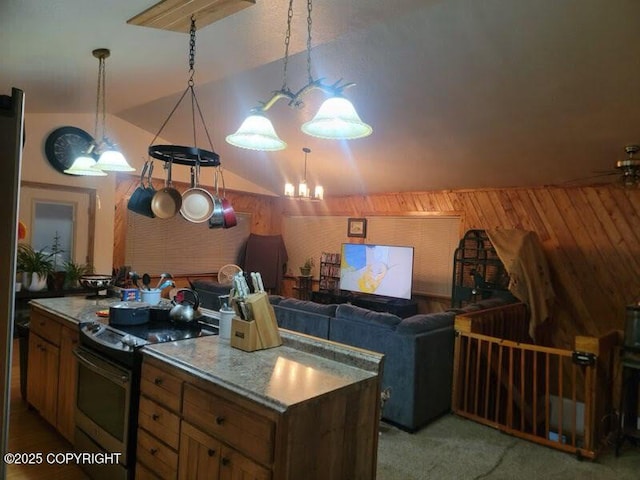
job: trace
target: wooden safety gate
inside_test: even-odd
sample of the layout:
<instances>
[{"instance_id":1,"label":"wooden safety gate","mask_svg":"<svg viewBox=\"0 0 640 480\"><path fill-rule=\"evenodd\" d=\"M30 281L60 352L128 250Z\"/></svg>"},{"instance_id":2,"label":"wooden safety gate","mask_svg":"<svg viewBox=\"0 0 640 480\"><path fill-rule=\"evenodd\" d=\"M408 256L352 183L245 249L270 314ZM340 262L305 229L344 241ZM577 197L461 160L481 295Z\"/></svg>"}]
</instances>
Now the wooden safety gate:
<instances>
[{"instance_id":1,"label":"wooden safety gate","mask_svg":"<svg viewBox=\"0 0 640 480\"><path fill-rule=\"evenodd\" d=\"M605 438L616 424L613 414L613 374L615 366L615 348L620 341L617 331L602 337L576 337L574 351L533 345L528 334L528 314L525 304L519 303L456 316L455 324L456 333L452 406L454 413L522 438L582 456L595 458Z\"/></svg>"}]
</instances>

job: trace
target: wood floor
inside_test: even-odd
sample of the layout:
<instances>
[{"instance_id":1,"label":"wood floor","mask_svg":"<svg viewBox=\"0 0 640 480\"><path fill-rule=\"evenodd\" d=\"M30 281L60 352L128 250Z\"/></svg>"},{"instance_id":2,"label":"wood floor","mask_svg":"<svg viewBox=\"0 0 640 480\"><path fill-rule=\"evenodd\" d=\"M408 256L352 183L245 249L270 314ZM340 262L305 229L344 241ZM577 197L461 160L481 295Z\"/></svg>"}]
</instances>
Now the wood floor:
<instances>
[{"instance_id":1,"label":"wood floor","mask_svg":"<svg viewBox=\"0 0 640 480\"><path fill-rule=\"evenodd\" d=\"M41 419L37 413L29 409L20 396L19 342L15 339L13 348L11 396L9 434L9 453L42 452L43 463L39 465L8 465L6 479L13 480L49 479L54 480L83 480L88 478L76 464L64 465L46 464L46 457L47 453L68 452L73 450L72 446L56 432L54 428Z\"/></svg>"}]
</instances>

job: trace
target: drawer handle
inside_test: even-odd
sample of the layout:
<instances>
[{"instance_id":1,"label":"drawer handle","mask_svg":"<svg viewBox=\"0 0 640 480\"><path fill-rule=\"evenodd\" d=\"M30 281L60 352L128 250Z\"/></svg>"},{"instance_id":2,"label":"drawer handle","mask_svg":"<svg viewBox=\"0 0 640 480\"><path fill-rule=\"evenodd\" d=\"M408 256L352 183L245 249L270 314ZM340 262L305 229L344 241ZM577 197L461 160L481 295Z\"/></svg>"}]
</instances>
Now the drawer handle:
<instances>
[{"instance_id":1,"label":"drawer handle","mask_svg":"<svg viewBox=\"0 0 640 480\"><path fill-rule=\"evenodd\" d=\"M151 455L155 455L156 454L158 450L156 448L152 448L149 450Z\"/></svg>"},{"instance_id":2,"label":"drawer handle","mask_svg":"<svg viewBox=\"0 0 640 480\"><path fill-rule=\"evenodd\" d=\"M157 376L154 380L154 384L157 385L161 385L163 382L162 378L158 377Z\"/></svg>"},{"instance_id":3,"label":"drawer handle","mask_svg":"<svg viewBox=\"0 0 640 480\"><path fill-rule=\"evenodd\" d=\"M207 452L209 457L213 457L216 453L216 450L214 449L208 449L208 451Z\"/></svg>"},{"instance_id":4,"label":"drawer handle","mask_svg":"<svg viewBox=\"0 0 640 480\"><path fill-rule=\"evenodd\" d=\"M217 425L222 425L225 421L225 417L221 416L217 416L215 420Z\"/></svg>"},{"instance_id":5,"label":"drawer handle","mask_svg":"<svg viewBox=\"0 0 640 480\"><path fill-rule=\"evenodd\" d=\"M228 466L231 462L229 458L223 457L221 461L223 466Z\"/></svg>"},{"instance_id":6,"label":"drawer handle","mask_svg":"<svg viewBox=\"0 0 640 480\"><path fill-rule=\"evenodd\" d=\"M152 418L154 421L158 421L160 417L160 415L154 413L152 416Z\"/></svg>"}]
</instances>

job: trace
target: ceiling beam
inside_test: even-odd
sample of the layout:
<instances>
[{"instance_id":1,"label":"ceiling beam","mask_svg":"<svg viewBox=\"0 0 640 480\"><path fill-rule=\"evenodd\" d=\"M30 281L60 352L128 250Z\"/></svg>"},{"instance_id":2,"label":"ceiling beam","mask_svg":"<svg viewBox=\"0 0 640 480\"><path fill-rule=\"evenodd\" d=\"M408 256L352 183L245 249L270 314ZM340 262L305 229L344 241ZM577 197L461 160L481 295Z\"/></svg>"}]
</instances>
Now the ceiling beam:
<instances>
[{"instance_id":1,"label":"ceiling beam","mask_svg":"<svg viewBox=\"0 0 640 480\"><path fill-rule=\"evenodd\" d=\"M190 29L192 15L195 16L196 24L198 30L210 24L255 4L255 0L163 0L126 21L128 24L188 33Z\"/></svg>"}]
</instances>

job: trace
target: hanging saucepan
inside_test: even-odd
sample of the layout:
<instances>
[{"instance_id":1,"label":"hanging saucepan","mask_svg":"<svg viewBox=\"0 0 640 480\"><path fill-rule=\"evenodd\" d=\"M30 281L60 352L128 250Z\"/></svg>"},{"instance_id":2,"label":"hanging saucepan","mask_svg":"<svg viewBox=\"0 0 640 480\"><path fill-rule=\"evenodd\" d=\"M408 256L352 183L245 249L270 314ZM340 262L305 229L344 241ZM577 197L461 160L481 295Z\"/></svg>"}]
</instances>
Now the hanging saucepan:
<instances>
[{"instance_id":1,"label":"hanging saucepan","mask_svg":"<svg viewBox=\"0 0 640 480\"><path fill-rule=\"evenodd\" d=\"M218 167L223 187L223 194L221 200L223 211L223 228L229 228L233 227L237 225L237 220L235 212L230 202L226 197L226 189L223 175L221 167Z\"/></svg>"},{"instance_id":2,"label":"hanging saucepan","mask_svg":"<svg viewBox=\"0 0 640 480\"><path fill-rule=\"evenodd\" d=\"M154 214L158 217L164 219L170 218L176 215L180 210L182 202L182 197L179 191L172 187L171 175L172 169L172 161L170 161L165 164L165 168L167 168L167 179L165 183L165 187L157 191L152 198L151 207Z\"/></svg>"},{"instance_id":3,"label":"hanging saucepan","mask_svg":"<svg viewBox=\"0 0 640 480\"><path fill-rule=\"evenodd\" d=\"M140 183L129 199L127 206L128 209L134 212L151 218L155 218L155 215L151 209L151 199L154 194L149 191L147 187L145 187L144 182L145 173L153 167L152 162L148 160L144 163L140 179Z\"/></svg>"},{"instance_id":4,"label":"hanging saucepan","mask_svg":"<svg viewBox=\"0 0 640 480\"><path fill-rule=\"evenodd\" d=\"M182 195L182 203L180 211L181 215L187 220L194 223L199 223L206 222L212 215L214 211L214 200L211 194L206 190L198 186L199 174L199 164L191 167L191 188L187 189Z\"/></svg>"},{"instance_id":5,"label":"hanging saucepan","mask_svg":"<svg viewBox=\"0 0 640 480\"><path fill-rule=\"evenodd\" d=\"M219 196L218 185L218 170L216 167L214 178L214 193L213 197L214 201L214 210L212 215L209 219L209 228L224 228L224 212L222 202Z\"/></svg>"}]
</instances>

